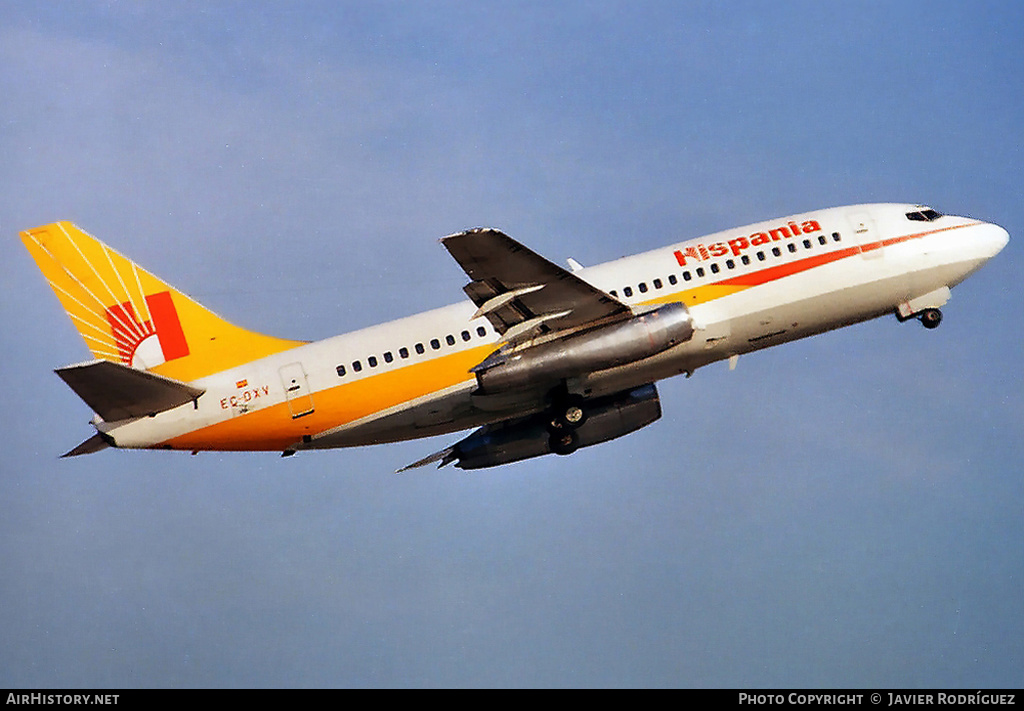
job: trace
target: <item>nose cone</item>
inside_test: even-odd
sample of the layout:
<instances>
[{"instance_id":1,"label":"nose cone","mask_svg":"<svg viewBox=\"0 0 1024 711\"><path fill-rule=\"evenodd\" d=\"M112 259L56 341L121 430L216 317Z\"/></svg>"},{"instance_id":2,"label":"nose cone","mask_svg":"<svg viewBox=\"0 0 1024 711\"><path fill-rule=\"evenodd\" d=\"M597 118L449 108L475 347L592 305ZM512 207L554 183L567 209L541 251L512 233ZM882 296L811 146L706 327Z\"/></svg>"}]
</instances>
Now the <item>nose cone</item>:
<instances>
[{"instance_id":1,"label":"nose cone","mask_svg":"<svg viewBox=\"0 0 1024 711\"><path fill-rule=\"evenodd\" d=\"M978 236L980 245L982 245L985 252L985 256L988 260L997 254L1007 245L1009 238L1008 232L1003 228L997 225L989 223L985 223L980 226L981 230Z\"/></svg>"}]
</instances>

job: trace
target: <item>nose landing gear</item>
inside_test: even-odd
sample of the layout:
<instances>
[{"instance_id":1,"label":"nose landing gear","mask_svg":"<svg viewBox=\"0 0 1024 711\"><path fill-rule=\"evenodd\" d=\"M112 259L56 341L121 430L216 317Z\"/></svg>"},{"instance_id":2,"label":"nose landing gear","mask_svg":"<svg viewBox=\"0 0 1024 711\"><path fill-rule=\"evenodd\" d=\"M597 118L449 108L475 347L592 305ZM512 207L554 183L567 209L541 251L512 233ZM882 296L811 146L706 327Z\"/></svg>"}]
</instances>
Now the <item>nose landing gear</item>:
<instances>
[{"instance_id":1,"label":"nose landing gear","mask_svg":"<svg viewBox=\"0 0 1024 711\"><path fill-rule=\"evenodd\" d=\"M933 329L938 327L942 320L942 314L940 310L936 308L929 308L922 311L919 316L920 321L925 328Z\"/></svg>"},{"instance_id":2,"label":"nose landing gear","mask_svg":"<svg viewBox=\"0 0 1024 711\"><path fill-rule=\"evenodd\" d=\"M948 302L950 295L950 290L948 286L944 286L921 296L907 300L896 305L895 312L897 319L902 322L912 319L919 319L925 328L934 329L939 325L942 319L942 312L938 309Z\"/></svg>"}]
</instances>

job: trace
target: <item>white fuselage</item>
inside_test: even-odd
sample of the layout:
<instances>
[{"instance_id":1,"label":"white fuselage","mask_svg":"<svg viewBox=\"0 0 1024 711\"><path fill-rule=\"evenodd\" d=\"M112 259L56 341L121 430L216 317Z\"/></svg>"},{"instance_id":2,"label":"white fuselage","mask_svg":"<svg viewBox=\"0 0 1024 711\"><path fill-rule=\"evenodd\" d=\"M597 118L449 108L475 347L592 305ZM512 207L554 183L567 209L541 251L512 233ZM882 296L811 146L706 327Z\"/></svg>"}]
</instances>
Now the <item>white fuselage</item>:
<instances>
[{"instance_id":1,"label":"white fuselage","mask_svg":"<svg viewBox=\"0 0 1024 711\"><path fill-rule=\"evenodd\" d=\"M943 305L950 289L975 271L1007 244L1007 232L996 225L948 215L930 221L907 219L915 205L873 204L828 209L732 229L577 271L576 275L637 310L661 303L682 302L689 308L696 330L692 338L655 356L604 371L581 374L568 383L569 390L593 398L698 369L705 364L905 309L905 314ZM534 412L544 405L535 398L506 397L488 400L473 396L477 381L469 369L495 349L502 339L485 318L472 319L476 308L468 301L294 348L197 381L207 392L196 402L154 416L128 422L96 424L120 446L195 449L268 449L315 448L363 445L447 433ZM253 434L231 445L243 429Z\"/></svg>"}]
</instances>

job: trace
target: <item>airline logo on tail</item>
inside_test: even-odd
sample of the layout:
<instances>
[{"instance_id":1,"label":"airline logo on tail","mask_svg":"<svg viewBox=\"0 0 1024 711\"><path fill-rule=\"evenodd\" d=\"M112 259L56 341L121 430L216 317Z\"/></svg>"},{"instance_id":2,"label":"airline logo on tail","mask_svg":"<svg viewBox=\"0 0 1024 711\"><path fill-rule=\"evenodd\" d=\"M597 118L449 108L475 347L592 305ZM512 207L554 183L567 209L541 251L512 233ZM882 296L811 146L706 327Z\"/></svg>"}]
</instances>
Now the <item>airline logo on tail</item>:
<instances>
[{"instance_id":1,"label":"airline logo on tail","mask_svg":"<svg viewBox=\"0 0 1024 711\"><path fill-rule=\"evenodd\" d=\"M70 222L58 222L21 232L22 240L94 357L143 370L153 370L156 375L185 382L190 382L268 355L299 346L305 342L275 338L250 331L230 323Z\"/></svg>"},{"instance_id":2,"label":"airline logo on tail","mask_svg":"<svg viewBox=\"0 0 1024 711\"><path fill-rule=\"evenodd\" d=\"M116 343L121 362L136 368L149 369L165 362L189 355L189 348L169 290L145 296L145 303L151 319L143 321L139 318L131 301L121 303L106 309L105 314Z\"/></svg>"}]
</instances>

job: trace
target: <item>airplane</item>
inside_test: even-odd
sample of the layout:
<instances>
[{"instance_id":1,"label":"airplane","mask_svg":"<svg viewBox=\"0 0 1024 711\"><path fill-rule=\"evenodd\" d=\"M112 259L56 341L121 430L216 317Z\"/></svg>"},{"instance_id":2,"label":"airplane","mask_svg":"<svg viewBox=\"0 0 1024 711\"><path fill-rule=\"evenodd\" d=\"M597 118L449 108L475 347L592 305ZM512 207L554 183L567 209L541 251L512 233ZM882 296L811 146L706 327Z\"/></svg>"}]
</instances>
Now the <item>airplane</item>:
<instances>
[{"instance_id":1,"label":"airplane","mask_svg":"<svg viewBox=\"0 0 1024 711\"><path fill-rule=\"evenodd\" d=\"M302 451L396 442L477 428L463 439L398 471L435 463L470 470L501 465L552 453L563 455L631 433L660 419L661 407L655 382L726 359L732 369L741 355L889 314L937 328L951 290L1004 248L1010 236L1002 227L970 218L943 214L925 205L886 203L837 207L774 219L693 239L588 268L571 259L566 270L494 228L476 228L443 237L440 241L469 277L463 302L315 342L288 340L249 331L227 321L71 223L58 222L20 233L23 241L94 357L55 371L94 412L95 434L62 456L86 455L108 447L200 451L274 451L286 456Z\"/></svg>"}]
</instances>

